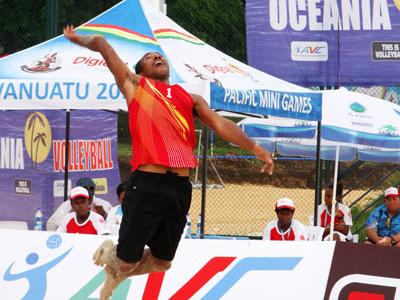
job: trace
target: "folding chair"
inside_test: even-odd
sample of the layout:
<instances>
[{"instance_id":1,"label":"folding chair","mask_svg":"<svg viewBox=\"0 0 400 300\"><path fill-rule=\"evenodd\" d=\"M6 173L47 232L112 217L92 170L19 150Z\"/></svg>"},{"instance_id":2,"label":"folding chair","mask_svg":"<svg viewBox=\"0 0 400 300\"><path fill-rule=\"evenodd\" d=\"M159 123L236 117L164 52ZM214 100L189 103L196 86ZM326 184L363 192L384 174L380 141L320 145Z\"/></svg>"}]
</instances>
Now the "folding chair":
<instances>
[{"instance_id":1,"label":"folding chair","mask_svg":"<svg viewBox=\"0 0 400 300\"><path fill-rule=\"evenodd\" d=\"M10 229L23 230L28 230L28 226L27 222L23 221L0 221L0 228Z\"/></svg>"},{"instance_id":2,"label":"folding chair","mask_svg":"<svg viewBox=\"0 0 400 300\"><path fill-rule=\"evenodd\" d=\"M324 230L324 228L319 226L305 226L306 232L306 241L322 241L323 234Z\"/></svg>"}]
</instances>

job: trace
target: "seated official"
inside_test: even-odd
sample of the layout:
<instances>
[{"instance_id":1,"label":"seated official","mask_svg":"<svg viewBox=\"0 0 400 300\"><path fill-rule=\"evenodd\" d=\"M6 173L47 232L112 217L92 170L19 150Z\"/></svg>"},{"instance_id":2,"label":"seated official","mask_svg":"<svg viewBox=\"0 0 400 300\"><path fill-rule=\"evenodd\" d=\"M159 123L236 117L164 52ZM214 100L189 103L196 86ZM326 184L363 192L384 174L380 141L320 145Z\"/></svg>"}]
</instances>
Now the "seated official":
<instances>
[{"instance_id":1,"label":"seated official","mask_svg":"<svg viewBox=\"0 0 400 300\"><path fill-rule=\"evenodd\" d=\"M73 212L66 215L63 219L57 231L65 233L93 234L100 235L109 234L109 231L106 225L104 218L100 215L90 210L89 201L89 196L88 192L85 188L81 187L75 187L71 192L70 201Z\"/></svg>"},{"instance_id":2,"label":"seated official","mask_svg":"<svg viewBox=\"0 0 400 300\"><path fill-rule=\"evenodd\" d=\"M77 180L76 184L77 188L79 186L83 187L88 190L89 196L89 203L91 210L101 215L105 220L108 212L112 209L112 205L107 201L102 199L95 196L96 186L95 182L90 178L84 177ZM56 210L50 217L47 222L47 226L46 227L48 231L55 231L60 225L62 220L68 213L72 212L72 207L71 209L70 201L64 201Z\"/></svg>"},{"instance_id":3,"label":"seated official","mask_svg":"<svg viewBox=\"0 0 400 300\"><path fill-rule=\"evenodd\" d=\"M343 184L338 182L336 189L336 197L335 210L334 223L333 240L337 241L341 241L352 240L352 235L350 229L353 224L351 215L350 208L342 203L343 193ZM332 205L333 191L333 183L325 189L325 204L318 205L318 218L317 225L325 228L323 235L324 240L330 240L331 216Z\"/></svg>"},{"instance_id":4,"label":"seated official","mask_svg":"<svg viewBox=\"0 0 400 300\"><path fill-rule=\"evenodd\" d=\"M303 224L297 220L293 219L295 208L293 200L286 198L282 198L277 200L275 208L275 211L277 215L277 219L270 222L266 225L263 236L263 240L270 240L299 241L299 240L304 241L306 236L305 232L305 228Z\"/></svg>"},{"instance_id":5,"label":"seated official","mask_svg":"<svg viewBox=\"0 0 400 300\"><path fill-rule=\"evenodd\" d=\"M367 238L363 243L370 244L374 244L384 246L393 246L400 247L400 199L398 193L398 189L394 187L390 187L384 191L384 203L376 208L370 215L365 224Z\"/></svg>"}]
</instances>

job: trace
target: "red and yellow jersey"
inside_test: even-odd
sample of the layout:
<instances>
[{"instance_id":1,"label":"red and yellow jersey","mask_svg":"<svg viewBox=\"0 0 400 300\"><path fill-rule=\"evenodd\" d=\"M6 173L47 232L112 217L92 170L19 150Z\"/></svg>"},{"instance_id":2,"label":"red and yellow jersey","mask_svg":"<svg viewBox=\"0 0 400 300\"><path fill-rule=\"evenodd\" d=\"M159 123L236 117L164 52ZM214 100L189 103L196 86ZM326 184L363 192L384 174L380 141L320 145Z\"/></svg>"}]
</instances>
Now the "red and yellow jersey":
<instances>
[{"instance_id":1,"label":"red and yellow jersey","mask_svg":"<svg viewBox=\"0 0 400 300\"><path fill-rule=\"evenodd\" d=\"M86 221L82 223L78 223L76 217L76 213L74 212L67 214L64 218L60 226L57 230L59 232L69 233L90 234L101 235L110 233L106 225L104 218L100 215L94 212L90 211L90 213Z\"/></svg>"},{"instance_id":2,"label":"red and yellow jersey","mask_svg":"<svg viewBox=\"0 0 400 300\"><path fill-rule=\"evenodd\" d=\"M197 161L194 155L194 151L196 144L196 138L194 128L194 119L193 115L194 103L192 98L183 88L178 85L170 85L157 81L142 77L136 90L133 100L128 107L129 113L129 124L132 141L132 170L136 170L139 165L156 164L169 167L184 168L184 167L193 168L197 166Z\"/></svg>"}]
</instances>

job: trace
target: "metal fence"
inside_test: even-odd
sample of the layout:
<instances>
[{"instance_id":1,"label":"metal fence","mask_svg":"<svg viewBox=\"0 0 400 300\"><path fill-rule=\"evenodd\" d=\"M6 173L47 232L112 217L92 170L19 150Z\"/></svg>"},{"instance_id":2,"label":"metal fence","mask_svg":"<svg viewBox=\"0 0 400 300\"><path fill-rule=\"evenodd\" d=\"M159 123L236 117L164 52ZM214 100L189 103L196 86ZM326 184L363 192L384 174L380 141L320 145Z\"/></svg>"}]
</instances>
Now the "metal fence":
<instances>
[{"instance_id":1,"label":"metal fence","mask_svg":"<svg viewBox=\"0 0 400 300\"><path fill-rule=\"evenodd\" d=\"M294 161L276 160L276 173L271 177L266 174L260 174L260 166L254 158L227 157L208 158L206 203L205 204L205 225L204 234L210 234L244 236L260 237L267 222L276 218L275 207L276 200L283 197L289 197L295 201L296 209L294 217L305 224L309 224L314 212L314 188L307 184L314 185L314 161L304 160ZM200 183L193 178L193 198L190 213L193 234L197 229L196 225L201 208L202 192ZM199 178L202 178L202 161L199 166ZM284 175L291 173L290 177Z\"/></svg>"},{"instance_id":2,"label":"metal fence","mask_svg":"<svg viewBox=\"0 0 400 300\"><path fill-rule=\"evenodd\" d=\"M207 160L207 171L204 234L243 236L261 238L266 223L276 218L275 207L276 200L282 197L288 197L294 200L296 208L294 218L306 225L313 225L315 198L316 161L297 158L280 158L275 161L276 165L275 173L271 177L265 174L260 174L260 165L255 158L228 155L227 156L219 155L209 156ZM389 186L400 186L400 174L398 165L387 163L365 163L340 179L344 185L344 194L343 203L351 207L353 216L355 217L353 231L360 235L360 240L363 240L364 234L363 225L371 210L382 202L382 192ZM193 171L191 177L194 189L190 215L193 235L197 230L198 216L201 210L202 197L201 182L203 161L200 160L199 169ZM322 169L322 176L323 188L333 180L333 162L324 161ZM351 167L352 163L340 163L340 173L344 174L346 170ZM230 152L226 147L224 151L234 153L238 149L233 147ZM370 208L366 212L361 214L363 208ZM321 197L324 203L324 190Z\"/></svg>"}]
</instances>

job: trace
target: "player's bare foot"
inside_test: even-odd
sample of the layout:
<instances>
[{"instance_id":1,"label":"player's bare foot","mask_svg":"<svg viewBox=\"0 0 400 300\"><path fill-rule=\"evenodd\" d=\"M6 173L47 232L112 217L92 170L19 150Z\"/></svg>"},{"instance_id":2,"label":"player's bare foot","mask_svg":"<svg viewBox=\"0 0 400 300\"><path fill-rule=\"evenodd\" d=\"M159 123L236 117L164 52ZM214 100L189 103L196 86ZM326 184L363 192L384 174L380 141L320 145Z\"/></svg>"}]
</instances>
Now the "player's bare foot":
<instances>
[{"instance_id":1,"label":"player's bare foot","mask_svg":"<svg viewBox=\"0 0 400 300\"><path fill-rule=\"evenodd\" d=\"M99 266L103 266L107 264L109 261L110 256L112 251L114 247L114 244L112 240L105 240L94 253L92 258L95 264Z\"/></svg>"}]
</instances>

